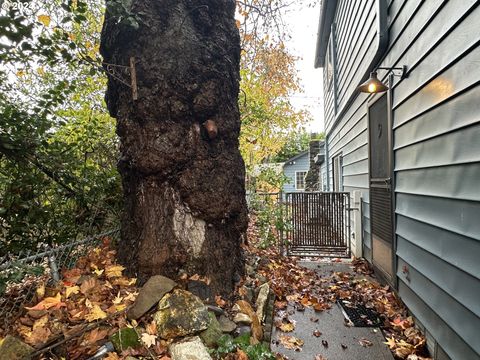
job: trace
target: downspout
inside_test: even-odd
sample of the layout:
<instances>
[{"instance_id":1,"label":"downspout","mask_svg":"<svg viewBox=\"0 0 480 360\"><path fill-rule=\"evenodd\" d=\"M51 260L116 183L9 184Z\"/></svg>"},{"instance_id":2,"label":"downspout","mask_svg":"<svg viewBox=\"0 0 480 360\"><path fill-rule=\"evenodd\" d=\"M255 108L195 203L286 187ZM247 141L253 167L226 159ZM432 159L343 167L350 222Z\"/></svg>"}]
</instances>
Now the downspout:
<instances>
[{"instance_id":1,"label":"downspout","mask_svg":"<svg viewBox=\"0 0 480 360\"><path fill-rule=\"evenodd\" d=\"M327 181L326 191L329 192L330 190L330 183L329 164L329 160L328 141L328 135L326 135L325 138L325 151L326 169L326 173Z\"/></svg>"}]
</instances>

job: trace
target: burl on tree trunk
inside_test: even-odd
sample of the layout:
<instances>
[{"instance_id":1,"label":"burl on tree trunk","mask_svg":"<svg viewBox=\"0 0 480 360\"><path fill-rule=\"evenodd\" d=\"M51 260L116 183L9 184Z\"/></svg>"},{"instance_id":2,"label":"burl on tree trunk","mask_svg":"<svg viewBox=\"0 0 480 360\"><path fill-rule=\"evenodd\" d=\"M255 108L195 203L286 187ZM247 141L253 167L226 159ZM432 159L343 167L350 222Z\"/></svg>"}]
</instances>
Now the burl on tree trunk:
<instances>
[{"instance_id":1,"label":"burl on tree trunk","mask_svg":"<svg viewBox=\"0 0 480 360\"><path fill-rule=\"evenodd\" d=\"M240 44L238 30L234 21L235 0L133 0L130 12L139 21L139 27L131 26L113 11L107 13L102 33L101 50L105 63L128 66L134 57L138 99L133 101L132 89L117 79L130 83L130 75L117 68L115 77L110 74L106 99L109 111L117 120L117 132L121 141L121 156L118 167L123 182L125 207L121 223L121 239L118 249L119 260L143 283L152 275L161 274L175 278L181 269L188 273L206 275L211 279L214 291L225 294L232 291L235 283L243 273L243 262L240 245L247 226L247 215L244 184L244 164L238 148L240 125L238 105Z\"/></svg>"}]
</instances>

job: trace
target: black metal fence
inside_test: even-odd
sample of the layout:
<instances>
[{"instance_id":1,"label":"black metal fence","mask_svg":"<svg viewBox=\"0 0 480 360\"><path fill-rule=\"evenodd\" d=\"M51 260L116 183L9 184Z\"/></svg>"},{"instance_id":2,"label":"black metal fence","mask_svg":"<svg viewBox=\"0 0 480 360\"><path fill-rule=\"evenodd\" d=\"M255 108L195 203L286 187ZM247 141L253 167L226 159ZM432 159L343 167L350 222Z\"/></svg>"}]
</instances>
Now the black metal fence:
<instances>
[{"instance_id":1,"label":"black metal fence","mask_svg":"<svg viewBox=\"0 0 480 360\"><path fill-rule=\"evenodd\" d=\"M350 214L350 194L347 192L297 192L285 194L285 218L291 225L284 233L283 235L288 255L311 256L350 257L350 239L351 235Z\"/></svg>"}]
</instances>

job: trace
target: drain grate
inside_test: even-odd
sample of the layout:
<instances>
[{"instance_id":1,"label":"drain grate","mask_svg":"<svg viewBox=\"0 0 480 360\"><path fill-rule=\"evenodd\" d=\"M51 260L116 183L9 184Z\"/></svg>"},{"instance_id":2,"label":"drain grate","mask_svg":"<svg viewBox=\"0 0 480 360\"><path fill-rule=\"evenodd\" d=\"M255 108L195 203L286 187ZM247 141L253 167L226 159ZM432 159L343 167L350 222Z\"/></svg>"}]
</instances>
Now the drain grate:
<instances>
[{"instance_id":1,"label":"drain grate","mask_svg":"<svg viewBox=\"0 0 480 360\"><path fill-rule=\"evenodd\" d=\"M344 315L346 319L350 321L355 327L377 327L381 325L381 321L378 313L371 309L367 308L361 304L354 304L347 301L341 300L336 301L341 307Z\"/></svg>"}]
</instances>

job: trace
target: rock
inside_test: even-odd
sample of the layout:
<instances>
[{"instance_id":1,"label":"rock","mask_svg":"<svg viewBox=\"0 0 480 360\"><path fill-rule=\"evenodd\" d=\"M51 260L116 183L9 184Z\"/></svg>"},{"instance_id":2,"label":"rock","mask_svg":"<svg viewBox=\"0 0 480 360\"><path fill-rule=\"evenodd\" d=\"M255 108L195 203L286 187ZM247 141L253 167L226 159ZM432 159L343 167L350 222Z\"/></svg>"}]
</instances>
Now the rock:
<instances>
[{"instance_id":1,"label":"rock","mask_svg":"<svg viewBox=\"0 0 480 360\"><path fill-rule=\"evenodd\" d=\"M254 338L258 341L261 341L263 337L263 330L259 320L255 312L249 303L243 300L238 300L235 305L237 305L240 310L240 313L247 314L250 319L251 319L252 323L251 327L252 329L252 334Z\"/></svg>"},{"instance_id":2,"label":"rock","mask_svg":"<svg viewBox=\"0 0 480 360\"><path fill-rule=\"evenodd\" d=\"M223 333L230 333L235 330L236 326L236 323L227 318L226 316L222 315L218 318L218 322Z\"/></svg>"},{"instance_id":3,"label":"rock","mask_svg":"<svg viewBox=\"0 0 480 360\"><path fill-rule=\"evenodd\" d=\"M222 309L216 306L211 305L207 305L207 308L208 310L213 312L218 315L225 315L225 311Z\"/></svg>"},{"instance_id":4,"label":"rock","mask_svg":"<svg viewBox=\"0 0 480 360\"><path fill-rule=\"evenodd\" d=\"M206 302L213 302L214 300L214 296L212 291L209 285L202 281L190 280L187 285L187 290L193 294L197 296L202 300Z\"/></svg>"},{"instance_id":5,"label":"rock","mask_svg":"<svg viewBox=\"0 0 480 360\"><path fill-rule=\"evenodd\" d=\"M154 319L156 322L159 336L164 339L169 339L194 334L200 331L207 329L210 322L210 317L207 308L198 297L184 290L177 289L172 293L166 294L159 303L158 310L154 315Z\"/></svg>"},{"instance_id":6,"label":"rock","mask_svg":"<svg viewBox=\"0 0 480 360\"><path fill-rule=\"evenodd\" d=\"M234 332L234 336L237 337L247 334L251 335L251 330L250 326L246 325L242 325L242 326L237 327Z\"/></svg>"},{"instance_id":7,"label":"rock","mask_svg":"<svg viewBox=\"0 0 480 360\"><path fill-rule=\"evenodd\" d=\"M266 306L267 301L269 296L269 291L270 291L268 283L265 283L259 287L259 291L258 296L256 302L256 312L258 319L262 322L264 321Z\"/></svg>"},{"instance_id":8,"label":"rock","mask_svg":"<svg viewBox=\"0 0 480 360\"><path fill-rule=\"evenodd\" d=\"M188 339L186 339L180 342L174 343L169 346L169 350L172 360L212 360L207 350L202 342L198 336Z\"/></svg>"},{"instance_id":9,"label":"rock","mask_svg":"<svg viewBox=\"0 0 480 360\"><path fill-rule=\"evenodd\" d=\"M256 275L256 278L260 284L263 284L267 282L268 281L267 278L261 275Z\"/></svg>"},{"instance_id":10,"label":"rock","mask_svg":"<svg viewBox=\"0 0 480 360\"><path fill-rule=\"evenodd\" d=\"M253 301L254 295L254 291L252 287L246 287L246 291L245 300L251 303Z\"/></svg>"},{"instance_id":11,"label":"rock","mask_svg":"<svg viewBox=\"0 0 480 360\"><path fill-rule=\"evenodd\" d=\"M233 321L236 323L250 324L252 323L252 319L246 314L241 313L237 313L234 318Z\"/></svg>"},{"instance_id":12,"label":"rock","mask_svg":"<svg viewBox=\"0 0 480 360\"><path fill-rule=\"evenodd\" d=\"M223 333L220 327L220 325L216 318L214 313L210 312L209 313L210 319L210 323L207 329L204 331L200 333L200 337L204 344L208 347L215 347L217 344L218 339L223 335Z\"/></svg>"},{"instance_id":13,"label":"rock","mask_svg":"<svg viewBox=\"0 0 480 360\"><path fill-rule=\"evenodd\" d=\"M255 270L253 266L247 264L245 267L245 271L248 276L253 277L254 277L255 273Z\"/></svg>"},{"instance_id":14,"label":"rock","mask_svg":"<svg viewBox=\"0 0 480 360\"><path fill-rule=\"evenodd\" d=\"M3 341L0 346L0 360L19 360L30 359L30 354L34 352L34 349L20 340L8 334Z\"/></svg>"},{"instance_id":15,"label":"rock","mask_svg":"<svg viewBox=\"0 0 480 360\"><path fill-rule=\"evenodd\" d=\"M143 315L151 308L158 303L161 298L167 293L171 291L177 284L172 280L163 276L159 275L155 275L150 278L141 289L133 306L128 310L127 315L128 319L138 319Z\"/></svg>"},{"instance_id":16,"label":"rock","mask_svg":"<svg viewBox=\"0 0 480 360\"><path fill-rule=\"evenodd\" d=\"M123 328L113 334L110 339L113 344L116 351L120 353L125 350L129 348L135 349L141 345L137 332L132 328Z\"/></svg>"}]
</instances>

